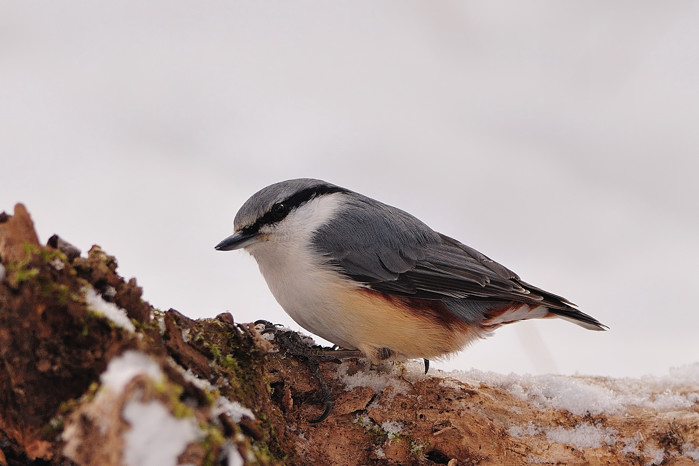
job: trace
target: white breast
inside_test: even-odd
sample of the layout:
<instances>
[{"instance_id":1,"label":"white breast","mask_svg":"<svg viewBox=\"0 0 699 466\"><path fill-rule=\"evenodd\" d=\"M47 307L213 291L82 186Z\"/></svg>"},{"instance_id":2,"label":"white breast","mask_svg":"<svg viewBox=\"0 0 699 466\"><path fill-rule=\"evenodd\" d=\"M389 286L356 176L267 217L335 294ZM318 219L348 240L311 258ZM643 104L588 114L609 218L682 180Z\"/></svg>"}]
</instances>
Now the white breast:
<instances>
[{"instance_id":1,"label":"white breast","mask_svg":"<svg viewBox=\"0 0 699 466\"><path fill-rule=\"evenodd\" d=\"M340 298L352 285L342 279L340 275L322 263L322 258L311 250L310 241L313 232L332 218L340 208L342 193L319 196L293 211L277 227L270 231L265 240L250 245L246 249L256 260L262 274L275 298L286 312L300 325L307 330L327 340L346 348L352 348L350 335L353 327L343 312Z\"/></svg>"}]
</instances>

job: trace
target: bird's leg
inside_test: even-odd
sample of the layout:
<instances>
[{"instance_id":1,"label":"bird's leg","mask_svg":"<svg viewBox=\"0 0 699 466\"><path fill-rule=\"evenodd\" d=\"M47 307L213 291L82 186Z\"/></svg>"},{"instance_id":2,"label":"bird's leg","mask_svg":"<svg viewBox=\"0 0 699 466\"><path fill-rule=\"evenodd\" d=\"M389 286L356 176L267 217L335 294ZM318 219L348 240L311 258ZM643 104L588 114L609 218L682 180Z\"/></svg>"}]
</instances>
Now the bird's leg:
<instances>
[{"instance_id":1,"label":"bird's leg","mask_svg":"<svg viewBox=\"0 0 699 466\"><path fill-rule=\"evenodd\" d=\"M321 373L319 363L322 360L327 360L336 359L341 356L336 354L342 351L332 351L333 357L323 357L323 353L313 350L302 338L297 332L289 330L284 330L267 321L262 320L254 322L256 326L264 326L259 330L263 334L272 333L276 342L285 353L302 359L313 375L318 382L321 392L321 400L325 406L322 414L316 419L308 421L314 424L323 421L329 416L333 406L332 394Z\"/></svg>"},{"instance_id":2,"label":"bird's leg","mask_svg":"<svg viewBox=\"0 0 699 466\"><path fill-rule=\"evenodd\" d=\"M336 349L323 349L315 351L317 357L323 361L336 360L350 358L365 358L364 353L359 350L353 350L341 348Z\"/></svg>"},{"instance_id":3,"label":"bird's leg","mask_svg":"<svg viewBox=\"0 0 699 466\"><path fill-rule=\"evenodd\" d=\"M430 363L431 362L427 359L423 358L425 369L424 373L427 374L429 369Z\"/></svg>"}]
</instances>

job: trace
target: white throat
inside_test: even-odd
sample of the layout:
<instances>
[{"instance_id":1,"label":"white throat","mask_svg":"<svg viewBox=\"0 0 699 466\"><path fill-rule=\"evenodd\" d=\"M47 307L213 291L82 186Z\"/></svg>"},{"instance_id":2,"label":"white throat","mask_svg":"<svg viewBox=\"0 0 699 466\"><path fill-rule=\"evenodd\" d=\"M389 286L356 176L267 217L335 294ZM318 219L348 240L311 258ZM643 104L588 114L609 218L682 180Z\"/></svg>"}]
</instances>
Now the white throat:
<instances>
[{"instance_id":1,"label":"white throat","mask_svg":"<svg viewBox=\"0 0 699 466\"><path fill-rule=\"evenodd\" d=\"M336 300L341 290L346 290L350 284L340 279L337 272L329 269L318 254L313 251L310 243L314 232L333 218L341 208L343 193L333 193L315 198L294 210L269 233L267 239L251 245L245 248L257 261L259 268L275 298L282 307L296 322L307 330L335 343L347 347L351 346L338 331L338 327L331 317L337 310L340 305Z\"/></svg>"}]
</instances>

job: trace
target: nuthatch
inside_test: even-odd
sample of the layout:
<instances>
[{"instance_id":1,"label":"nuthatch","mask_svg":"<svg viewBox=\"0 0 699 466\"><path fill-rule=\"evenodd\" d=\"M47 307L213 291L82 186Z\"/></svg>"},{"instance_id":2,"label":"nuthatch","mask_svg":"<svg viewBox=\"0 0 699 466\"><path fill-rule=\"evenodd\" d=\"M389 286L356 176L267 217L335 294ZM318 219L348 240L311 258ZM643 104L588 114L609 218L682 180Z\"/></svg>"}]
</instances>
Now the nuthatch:
<instances>
[{"instance_id":1,"label":"nuthatch","mask_svg":"<svg viewBox=\"0 0 699 466\"><path fill-rule=\"evenodd\" d=\"M316 179L296 179L276 183L257 192L241 207L234 220L235 233L217 244L216 250L245 249L254 257L273 295L285 311L303 328L343 348L359 350L374 363L387 359L434 358L458 351L478 337L484 337L502 325L525 319L559 317L591 330L605 330L606 326L576 308L566 299L526 283L513 272L472 248L434 230L406 212L344 188Z\"/></svg>"}]
</instances>

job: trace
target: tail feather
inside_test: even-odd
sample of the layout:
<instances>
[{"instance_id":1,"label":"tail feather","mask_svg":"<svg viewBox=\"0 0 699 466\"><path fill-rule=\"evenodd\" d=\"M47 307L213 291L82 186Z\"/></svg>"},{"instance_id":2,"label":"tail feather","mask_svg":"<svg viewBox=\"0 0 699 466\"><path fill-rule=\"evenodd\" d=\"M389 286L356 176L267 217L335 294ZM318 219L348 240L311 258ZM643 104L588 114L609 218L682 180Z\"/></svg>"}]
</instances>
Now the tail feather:
<instances>
[{"instance_id":1,"label":"tail feather","mask_svg":"<svg viewBox=\"0 0 699 466\"><path fill-rule=\"evenodd\" d=\"M576 309L571 308L569 309L549 309L550 313L585 328L590 330L601 331L607 330L609 327L601 323L596 319Z\"/></svg>"},{"instance_id":2,"label":"tail feather","mask_svg":"<svg viewBox=\"0 0 699 466\"><path fill-rule=\"evenodd\" d=\"M559 317L589 330L603 331L609 328L592 317L570 306L562 305L558 308L553 308L543 304L509 303L488 301L466 300L458 300L447 305L451 312L464 321L480 325L491 330L504 325L522 320L542 318Z\"/></svg>"}]
</instances>

